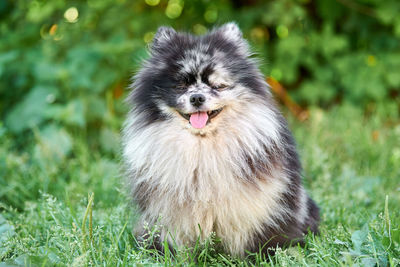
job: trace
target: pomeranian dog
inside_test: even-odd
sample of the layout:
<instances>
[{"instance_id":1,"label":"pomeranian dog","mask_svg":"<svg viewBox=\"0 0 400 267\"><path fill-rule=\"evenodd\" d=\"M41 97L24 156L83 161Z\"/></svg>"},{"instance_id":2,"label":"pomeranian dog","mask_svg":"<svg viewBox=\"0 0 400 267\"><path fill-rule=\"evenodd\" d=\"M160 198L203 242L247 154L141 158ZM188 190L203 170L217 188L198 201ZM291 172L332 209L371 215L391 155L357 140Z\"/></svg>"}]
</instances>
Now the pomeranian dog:
<instances>
[{"instance_id":1,"label":"pomeranian dog","mask_svg":"<svg viewBox=\"0 0 400 267\"><path fill-rule=\"evenodd\" d=\"M134 232L138 235L146 235L146 229L157 226L160 232L157 240L160 246L165 241L174 246L193 246L197 240L203 240L212 234L218 237L224 250L232 255L245 256L247 252L257 252L261 249L268 253L267 248L289 245L294 242L301 242L305 233L318 231L319 209L307 194L301 182L301 167L294 140L285 120L278 110L265 81L238 26L234 23L228 23L201 36L195 36L166 27L159 28L150 47L150 58L145 61L140 71L135 75L128 101L132 105L123 130L124 156L131 193L140 211L140 220Z\"/></svg>"}]
</instances>

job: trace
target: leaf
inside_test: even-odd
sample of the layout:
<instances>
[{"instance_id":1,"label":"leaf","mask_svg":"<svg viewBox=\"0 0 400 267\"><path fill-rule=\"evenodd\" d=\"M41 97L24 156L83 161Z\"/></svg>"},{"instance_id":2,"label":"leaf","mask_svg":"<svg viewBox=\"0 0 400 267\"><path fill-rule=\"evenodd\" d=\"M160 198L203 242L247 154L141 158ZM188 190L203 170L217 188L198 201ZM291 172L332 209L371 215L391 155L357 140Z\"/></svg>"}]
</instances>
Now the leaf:
<instances>
[{"instance_id":1,"label":"leaf","mask_svg":"<svg viewBox=\"0 0 400 267\"><path fill-rule=\"evenodd\" d=\"M85 112L85 108L82 99L75 99L65 105L53 105L48 108L45 113L46 118L53 119L69 125L83 127L86 125Z\"/></svg>"},{"instance_id":2,"label":"leaf","mask_svg":"<svg viewBox=\"0 0 400 267\"><path fill-rule=\"evenodd\" d=\"M12 225L8 224L4 217L0 214L0 256L3 254L4 248L3 244L7 239L15 234L14 229Z\"/></svg>"},{"instance_id":3,"label":"leaf","mask_svg":"<svg viewBox=\"0 0 400 267\"><path fill-rule=\"evenodd\" d=\"M38 138L38 143L35 148L35 157L44 161L49 160L55 160L59 161L64 159L70 152L72 148L72 140L70 136L64 129L56 127L55 125L49 125L40 132Z\"/></svg>"},{"instance_id":4,"label":"leaf","mask_svg":"<svg viewBox=\"0 0 400 267\"><path fill-rule=\"evenodd\" d=\"M32 89L18 104L14 106L10 112L6 117L6 125L12 133L19 133L27 129L38 125L43 122L45 118L44 116L46 111L50 105L49 100L54 99L55 95L55 90L49 87L37 86Z\"/></svg>"},{"instance_id":5,"label":"leaf","mask_svg":"<svg viewBox=\"0 0 400 267\"><path fill-rule=\"evenodd\" d=\"M106 104L104 100L98 96L95 96L87 98L87 107L88 105L86 117L89 122L90 122L103 119L105 114L106 114L107 110Z\"/></svg>"},{"instance_id":6,"label":"leaf","mask_svg":"<svg viewBox=\"0 0 400 267\"><path fill-rule=\"evenodd\" d=\"M364 257L362 258L361 259L361 265L365 267L372 267L376 266L377 262L377 260L371 257Z\"/></svg>"},{"instance_id":7,"label":"leaf","mask_svg":"<svg viewBox=\"0 0 400 267\"><path fill-rule=\"evenodd\" d=\"M331 20L335 20L339 18L343 15L344 11L344 7L338 2L340 1L334 1L318 0L316 3L317 8L319 13L317 13L326 19Z\"/></svg>"},{"instance_id":8,"label":"leaf","mask_svg":"<svg viewBox=\"0 0 400 267\"><path fill-rule=\"evenodd\" d=\"M9 261L5 262L0 262L0 267L22 267L26 265L24 264L19 264L14 261Z\"/></svg>"},{"instance_id":9,"label":"leaf","mask_svg":"<svg viewBox=\"0 0 400 267\"><path fill-rule=\"evenodd\" d=\"M14 228L9 224L7 222L3 216L3 215L0 214L0 246L1 246L5 239L9 236L14 234Z\"/></svg>"},{"instance_id":10,"label":"leaf","mask_svg":"<svg viewBox=\"0 0 400 267\"><path fill-rule=\"evenodd\" d=\"M62 69L59 65L52 62L45 61L41 61L41 62L36 63L33 69L33 73L34 73L36 79L41 82L50 82L54 81L63 77L64 73Z\"/></svg>"},{"instance_id":11,"label":"leaf","mask_svg":"<svg viewBox=\"0 0 400 267\"><path fill-rule=\"evenodd\" d=\"M18 52L18 51L13 50L5 53L0 53L0 78L3 72L6 67L7 64L17 58L19 53Z\"/></svg>"},{"instance_id":12,"label":"leaf","mask_svg":"<svg viewBox=\"0 0 400 267\"><path fill-rule=\"evenodd\" d=\"M108 128L102 128L100 134L100 143L103 150L109 152L114 152L116 155L120 149L120 144L119 135L118 133L113 131Z\"/></svg>"},{"instance_id":13,"label":"leaf","mask_svg":"<svg viewBox=\"0 0 400 267\"><path fill-rule=\"evenodd\" d=\"M44 256L33 256L25 254L22 254L16 258L3 262L0 263L0 267L26 267L45 266L49 266L48 264L44 265L43 263L47 262L48 258Z\"/></svg>"},{"instance_id":14,"label":"leaf","mask_svg":"<svg viewBox=\"0 0 400 267\"><path fill-rule=\"evenodd\" d=\"M398 229L393 229L391 233L392 239L393 241L398 243L399 245L400 243L400 228Z\"/></svg>"},{"instance_id":15,"label":"leaf","mask_svg":"<svg viewBox=\"0 0 400 267\"><path fill-rule=\"evenodd\" d=\"M367 241L368 233L369 229L367 224L365 224L362 228L361 230L358 230L353 233L351 237L352 243L353 243L354 251L358 253L362 254L362 251L363 243Z\"/></svg>"},{"instance_id":16,"label":"leaf","mask_svg":"<svg viewBox=\"0 0 400 267\"><path fill-rule=\"evenodd\" d=\"M383 22L385 24L389 24L393 22L398 16L400 10L400 6L395 4L393 1L392 1L386 0L388 1L383 1L381 5L379 5L376 12L377 12L377 15L381 22Z\"/></svg>"}]
</instances>

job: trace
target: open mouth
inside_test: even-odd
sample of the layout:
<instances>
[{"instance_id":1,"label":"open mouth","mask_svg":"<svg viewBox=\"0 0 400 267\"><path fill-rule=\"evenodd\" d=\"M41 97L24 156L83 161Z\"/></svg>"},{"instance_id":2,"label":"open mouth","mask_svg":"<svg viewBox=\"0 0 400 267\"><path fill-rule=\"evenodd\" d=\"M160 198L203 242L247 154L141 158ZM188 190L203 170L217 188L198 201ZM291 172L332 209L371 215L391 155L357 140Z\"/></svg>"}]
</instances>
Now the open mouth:
<instances>
[{"instance_id":1,"label":"open mouth","mask_svg":"<svg viewBox=\"0 0 400 267\"><path fill-rule=\"evenodd\" d=\"M206 126L206 124L210 122L210 120L214 118L221 112L223 108L218 109L209 111L201 111L189 114L182 113L178 111L178 112L183 118L187 119L194 128L200 129Z\"/></svg>"}]
</instances>

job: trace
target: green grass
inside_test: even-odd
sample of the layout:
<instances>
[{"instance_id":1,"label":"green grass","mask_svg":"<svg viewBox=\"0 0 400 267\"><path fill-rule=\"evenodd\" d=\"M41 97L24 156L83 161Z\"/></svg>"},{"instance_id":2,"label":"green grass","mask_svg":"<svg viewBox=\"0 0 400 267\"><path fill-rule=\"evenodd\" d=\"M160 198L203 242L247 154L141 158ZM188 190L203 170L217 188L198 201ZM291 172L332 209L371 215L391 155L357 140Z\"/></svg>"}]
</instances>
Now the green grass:
<instances>
[{"instance_id":1,"label":"green grass","mask_svg":"<svg viewBox=\"0 0 400 267\"><path fill-rule=\"evenodd\" d=\"M308 236L305 248L295 247L287 249L278 249L276 255L268 260L260 255L253 255L252 259L244 260L235 259L216 250L212 239L198 245L194 250L183 250L174 255L168 254L160 255L150 250L136 246L131 230L136 217L128 203L121 180L118 152L105 153L88 145L83 134L78 131L74 133L75 140L68 156L53 151L35 134L30 143L35 145L30 149L15 146L15 141L0 125L0 266L73 266L100 265L104 266L161 265L230 265L247 266L264 264L269 266L398 266L400 262L400 127L397 116L377 109L366 114L355 108L344 106L327 112L312 108L310 120L301 123L289 116L289 120L298 144L304 168L304 181L308 190L321 208L321 232L319 236Z\"/></svg>"}]
</instances>

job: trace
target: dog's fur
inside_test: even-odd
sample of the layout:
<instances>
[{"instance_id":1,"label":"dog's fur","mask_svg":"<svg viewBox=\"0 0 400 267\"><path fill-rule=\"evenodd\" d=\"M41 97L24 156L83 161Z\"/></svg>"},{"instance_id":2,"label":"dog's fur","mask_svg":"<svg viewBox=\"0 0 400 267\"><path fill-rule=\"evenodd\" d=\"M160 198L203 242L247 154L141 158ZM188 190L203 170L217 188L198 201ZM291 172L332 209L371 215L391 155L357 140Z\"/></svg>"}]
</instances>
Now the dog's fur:
<instances>
[{"instance_id":1,"label":"dog's fur","mask_svg":"<svg viewBox=\"0 0 400 267\"><path fill-rule=\"evenodd\" d=\"M228 23L202 36L194 36L184 33L177 33L172 28L160 27L150 48L150 57L135 77L128 100L133 106L126 121L124 129L124 153L130 189L141 213L141 219L135 232L142 235L145 231L143 225L161 224L160 242L167 239L170 244L193 245L198 237L204 239L214 232L220 239L225 250L233 255L244 256L246 251L258 251L260 246L271 247L300 241L305 233L318 231L319 212L317 207L307 194L301 183L301 167L296 150L295 143L285 120L277 109L268 87L254 60L250 58L251 54L248 45L235 23ZM221 113L209 120L205 127L197 129L189 123L188 118L194 112L222 109ZM193 107L189 99L195 92L205 95L205 103L200 107Z\"/></svg>"}]
</instances>

